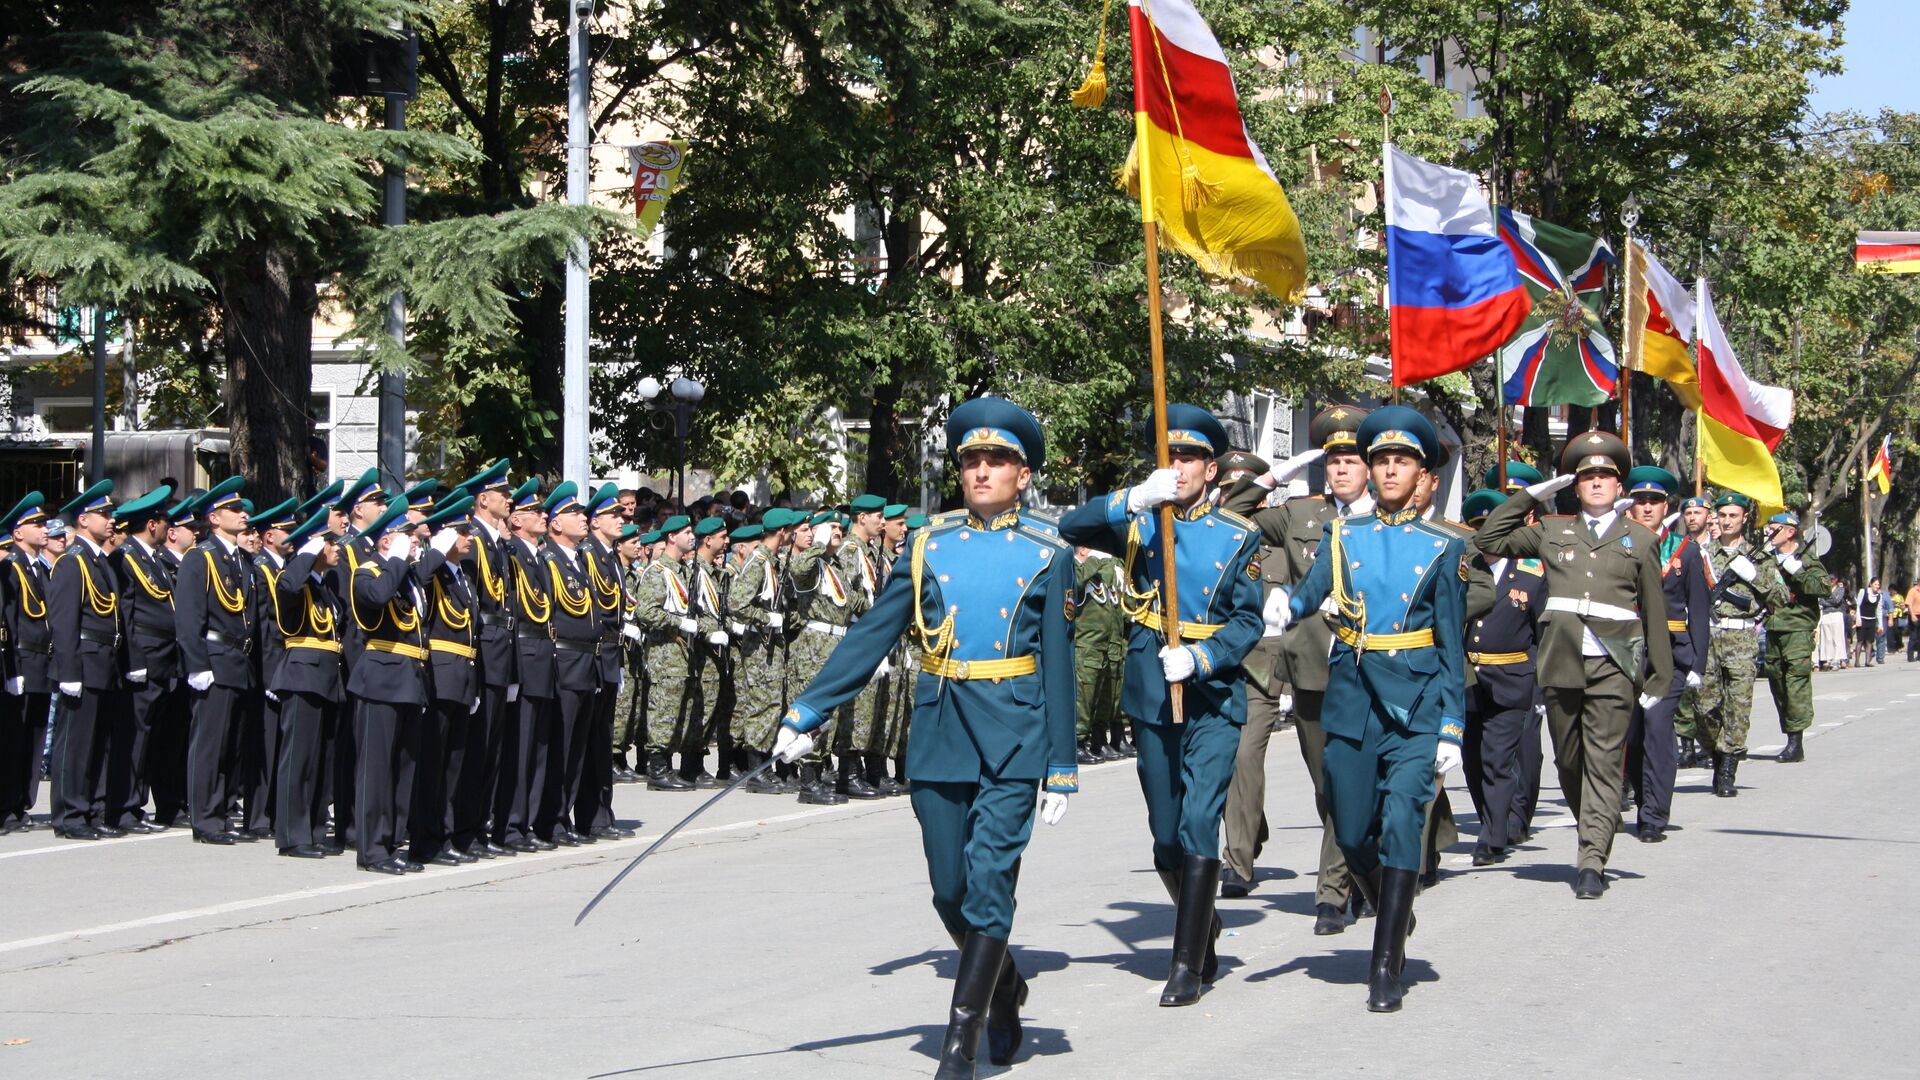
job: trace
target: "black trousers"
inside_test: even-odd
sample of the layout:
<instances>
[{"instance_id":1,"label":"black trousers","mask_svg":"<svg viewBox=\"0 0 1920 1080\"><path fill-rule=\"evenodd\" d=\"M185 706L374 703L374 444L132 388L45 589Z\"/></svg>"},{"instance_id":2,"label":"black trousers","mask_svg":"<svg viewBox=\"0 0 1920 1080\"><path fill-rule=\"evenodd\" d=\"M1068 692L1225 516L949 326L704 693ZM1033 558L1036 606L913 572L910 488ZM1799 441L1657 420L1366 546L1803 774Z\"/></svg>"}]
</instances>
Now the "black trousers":
<instances>
[{"instance_id":1,"label":"black trousers","mask_svg":"<svg viewBox=\"0 0 1920 1080\"><path fill-rule=\"evenodd\" d=\"M1627 782L1638 791L1637 824L1665 828L1669 823L1673 795L1677 774L1677 748L1674 721L1685 686L1686 672L1676 671L1666 694L1648 710L1635 705L1629 732Z\"/></svg>"},{"instance_id":2,"label":"black trousers","mask_svg":"<svg viewBox=\"0 0 1920 1080\"><path fill-rule=\"evenodd\" d=\"M1510 846L1530 815L1528 793L1525 789L1522 745L1530 720L1533 724L1536 756L1538 752L1538 718L1532 708L1502 708L1491 701L1484 686L1469 687L1469 721L1463 743L1464 773L1481 824L1478 844L1498 849Z\"/></svg>"},{"instance_id":3,"label":"black trousers","mask_svg":"<svg viewBox=\"0 0 1920 1080\"><path fill-rule=\"evenodd\" d=\"M331 765L334 826L336 837L344 847L354 848L357 840L356 820L358 765L358 750L362 720L356 697L345 693L340 708L340 721L335 725L332 738L330 760Z\"/></svg>"},{"instance_id":4,"label":"black trousers","mask_svg":"<svg viewBox=\"0 0 1920 1080\"><path fill-rule=\"evenodd\" d=\"M356 802L357 854L360 865L369 865L395 858L401 842L409 840L411 801L414 783L414 755L421 715L421 707L357 699L355 705L360 733L357 759Z\"/></svg>"},{"instance_id":5,"label":"black trousers","mask_svg":"<svg viewBox=\"0 0 1920 1080\"><path fill-rule=\"evenodd\" d=\"M168 825L178 824L186 818L189 804L187 779L191 720L190 696L183 677L174 677L157 697L149 714L149 727L146 748L145 778L153 803L152 820Z\"/></svg>"},{"instance_id":6,"label":"black trousers","mask_svg":"<svg viewBox=\"0 0 1920 1080\"><path fill-rule=\"evenodd\" d=\"M149 797L149 764L151 760L152 737L157 722L163 721L163 713L168 700L171 680L149 678L142 682L130 684L124 696L125 708L116 709L108 720L105 784L105 823L124 828L141 820Z\"/></svg>"},{"instance_id":7,"label":"black trousers","mask_svg":"<svg viewBox=\"0 0 1920 1080\"><path fill-rule=\"evenodd\" d=\"M100 823L97 818L96 795L101 778L105 736L101 713L116 692L84 689L78 697L59 693L52 748L52 824L57 828L70 828Z\"/></svg>"},{"instance_id":8,"label":"black trousers","mask_svg":"<svg viewBox=\"0 0 1920 1080\"><path fill-rule=\"evenodd\" d=\"M554 728L558 705L554 699L530 698L522 694L518 702L512 742L508 743L503 754L503 787L511 780L505 824L500 830L504 840L529 840L535 837L535 818L542 811L554 738Z\"/></svg>"},{"instance_id":9,"label":"black trousers","mask_svg":"<svg viewBox=\"0 0 1920 1080\"><path fill-rule=\"evenodd\" d=\"M19 696L0 694L0 824L11 826L25 823L38 796L51 703L49 695L44 693L25 693Z\"/></svg>"},{"instance_id":10,"label":"black trousers","mask_svg":"<svg viewBox=\"0 0 1920 1080\"><path fill-rule=\"evenodd\" d=\"M281 693L275 774L276 811L273 822L276 846L283 849L305 844L320 844L325 836L329 790L325 787L327 735L335 723L336 704L319 695L289 691Z\"/></svg>"},{"instance_id":11,"label":"black trousers","mask_svg":"<svg viewBox=\"0 0 1920 1080\"><path fill-rule=\"evenodd\" d=\"M470 703L434 700L425 710L418 728L411 817L411 855L420 862L429 859L446 848L451 833L453 815L451 793L457 786L460 773L465 763Z\"/></svg>"},{"instance_id":12,"label":"black trousers","mask_svg":"<svg viewBox=\"0 0 1920 1080\"><path fill-rule=\"evenodd\" d=\"M229 790L231 763L228 752L234 723L242 709L246 691L214 684L206 690L193 692L193 717L189 740L188 771L188 800L192 828L199 832L222 832L228 829Z\"/></svg>"},{"instance_id":13,"label":"black trousers","mask_svg":"<svg viewBox=\"0 0 1920 1080\"><path fill-rule=\"evenodd\" d=\"M556 693L553 733L544 795L534 822L535 835L549 841L560 828L574 829L573 811L583 789L587 744L593 727L595 694L591 691L559 689Z\"/></svg>"},{"instance_id":14,"label":"black trousers","mask_svg":"<svg viewBox=\"0 0 1920 1080\"><path fill-rule=\"evenodd\" d=\"M1516 819L1510 819L1508 835L1511 840L1531 833L1533 820L1539 799L1544 756L1542 735L1544 718L1538 709L1531 709L1528 713L1521 737L1520 750L1520 808Z\"/></svg>"},{"instance_id":15,"label":"black trousers","mask_svg":"<svg viewBox=\"0 0 1920 1080\"><path fill-rule=\"evenodd\" d=\"M502 737L506 730L505 717L509 707L505 687L483 686L480 709L469 718L466 728L466 743L458 776L449 773L452 808L451 841L463 851L491 835L488 823L493 810L494 795L499 785Z\"/></svg>"},{"instance_id":16,"label":"black trousers","mask_svg":"<svg viewBox=\"0 0 1920 1080\"><path fill-rule=\"evenodd\" d=\"M613 743L614 716L618 695L618 683L603 683L594 695L590 727L586 740L583 780L574 807L575 829L609 828L615 823L612 807L613 781Z\"/></svg>"},{"instance_id":17,"label":"black trousers","mask_svg":"<svg viewBox=\"0 0 1920 1080\"><path fill-rule=\"evenodd\" d=\"M244 801L244 829L256 832L273 831L275 810L275 777L282 703L268 698L263 690L251 690L239 717L240 731L236 785Z\"/></svg>"}]
</instances>

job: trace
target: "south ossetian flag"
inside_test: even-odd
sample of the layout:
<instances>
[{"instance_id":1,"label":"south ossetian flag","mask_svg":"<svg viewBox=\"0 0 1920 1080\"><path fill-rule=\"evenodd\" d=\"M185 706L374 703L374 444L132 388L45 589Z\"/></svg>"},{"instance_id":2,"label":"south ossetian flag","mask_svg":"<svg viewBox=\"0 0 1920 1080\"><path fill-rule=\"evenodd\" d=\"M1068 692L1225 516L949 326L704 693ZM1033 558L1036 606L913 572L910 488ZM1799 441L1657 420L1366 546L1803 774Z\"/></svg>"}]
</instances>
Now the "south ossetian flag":
<instances>
[{"instance_id":1,"label":"south ossetian flag","mask_svg":"<svg viewBox=\"0 0 1920 1080\"><path fill-rule=\"evenodd\" d=\"M1697 305L1698 371L1703 404L1698 413L1698 448L1707 481L1749 496L1768 506L1784 505L1781 483L1773 455L1793 417L1793 392L1748 379L1715 313L1706 279L1700 279Z\"/></svg>"},{"instance_id":2,"label":"south ossetian flag","mask_svg":"<svg viewBox=\"0 0 1920 1080\"><path fill-rule=\"evenodd\" d=\"M1920 273L1920 232L1908 231L1861 231L1857 236L1855 258L1857 268L1887 273Z\"/></svg>"},{"instance_id":3,"label":"south ossetian flag","mask_svg":"<svg viewBox=\"0 0 1920 1080\"><path fill-rule=\"evenodd\" d=\"M1431 163L1388 145L1384 147L1386 241L1392 384L1402 386L1454 372L1494 353L1518 331L1533 305L1513 257L1498 235L1491 205L1473 174Z\"/></svg>"}]
</instances>

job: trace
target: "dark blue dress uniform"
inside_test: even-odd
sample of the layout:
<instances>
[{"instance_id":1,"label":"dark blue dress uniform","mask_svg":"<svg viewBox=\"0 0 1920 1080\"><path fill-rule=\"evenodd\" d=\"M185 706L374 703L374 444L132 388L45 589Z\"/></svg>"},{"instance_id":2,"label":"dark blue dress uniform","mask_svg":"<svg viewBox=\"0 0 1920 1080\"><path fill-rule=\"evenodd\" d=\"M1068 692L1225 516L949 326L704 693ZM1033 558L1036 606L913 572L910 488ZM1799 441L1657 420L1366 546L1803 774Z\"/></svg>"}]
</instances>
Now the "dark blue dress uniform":
<instances>
[{"instance_id":1,"label":"dark blue dress uniform","mask_svg":"<svg viewBox=\"0 0 1920 1080\"><path fill-rule=\"evenodd\" d=\"M554 651L553 740L549 755L545 789L533 824L535 837L566 847L593 841L590 822L579 822L573 817L583 783L588 742L593 736L593 700L600 683L604 623L596 606L586 563L588 552L584 545L570 549L551 533L541 552L541 569L552 604L549 623ZM549 520L567 513L585 514L572 481L558 485L545 505Z\"/></svg>"},{"instance_id":2,"label":"dark blue dress uniform","mask_svg":"<svg viewBox=\"0 0 1920 1080\"><path fill-rule=\"evenodd\" d=\"M186 719L170 715L181 676L172 598L173 575L141 538L129 535L110 554L125 607L122 668L127 677L126 705L110 721L106 767L106 821L110 825L133 832L156 831L144 819L151 783L158 787L159 822L171 820L170 803L177 809L184 777L163 776L150 769L150 763L168 764L150 757L150 746L166 740L167 728ZM141 531L152 518L166 519L171 487L164 485L116 510L116 527L129 533Z\"/></svg>"},{"instance_id":3,"label":"dark blue dress uniform","mask_svg":"<svg viewBox=\"0 0 1920 1080\"><path fill-rule=\"evenodd\" d=\"M590 730L586 738L583 774L573 812L573 829L593 837L610 839L633 834L616 826L612 808L614 716L624 672L625 651L621 634L625 596L622 584L622 568L616 551L592 532L580 545L582 561L590 584L601 627L597 682L593 700ZM603 515L620 511L617 484L602 484L586 506L590 526Z\"/></svg>"},{"instance_id":4,"label":"dark blue dress uniform","mask_svg":"<svg viewBox=\"0 0 1920 1080\"><path fill-rule=\"evenodd\" d=\"M182 668L189 678L209 672L213 681L203 689L194 690L188 765L189 811L196 841L231 844L236 838L226 814L233 763L228 751L236 723L244 716L246 697L256 686L252 652L255 646L253 574L242 549L216 535L204 541L185 556L173 594ZM205 512L238 506L240 481L235 476L210 490L202 506Z\"/></svg>"},{"instance_id":5,"label":"dark blue dress uniform","mask_svg":"<svg viewBox=\"0 0 1920 1080\"><path fill-rule=\"evenodd\" d=\"M47 609L50 572L43 555L31 554L17 541L0 564L0 615L3 619L5 670L6 688L0 699L0 833L33 827L29 813L38 798L44 747L53 690L51 632ZM11 538L16 527L40 524L45 518L43 494L36 491L24 496L0 522L0 535Z\"/></svg>"},{"instance_id":6,"label":"dark blue dress uniform","mask_svg":"<svg viewBox=\"0 0 1920 1080\"><path fill-rule=\"evenodd\" d=\"M1540 695L1533 665L1536 627L1546 596L1543 565L1536 559L1493 560L1478 554L1473 559L1495 576L1493 608L1468 626L1465 645L1467 662L1477 676L1466 689L1467 726L1464 744L1464 773L1481 825L1473 857L1477 866L1496 861L1528 834L1537 797L1542 756L1540 734ZM1463 511L1470 525L1475 525L1508 496L1484 488L1468 496Z\"/></svg>"},{"instance_id":7,"label":"dark blue dress uniform","mask_svg":"<svg viewBox=\"0 0 1920 1080\"><path fill-rule=\"evenodd\" d=\"M415 743L416 763L410 816L412 859L451 866L473 862L478 858L451 843L454 816L453 797L467 762L468 728L477 714L480 694L476 665L475 593L464 571L449 556L453 543L445 543L446 553L436 546L426 550L415 567L415 580L422 581L429 667L430 702L424 710ZM423 521L440 542L440 532L469 528L471 499L462 488L450 492Z\"/></svg>"},{"instance_id":8,"label":"dark blue dress uniform","mask_svg":"<svg viewBox=\"0 0 1920 1080\"><path fill-rule=\"evenodd\" d=\"M290 533L300 522L295 516L299 503L291 498L250 515L250 523L262 536L263 544L250 562L253 577L255 644L253 655L258 692L250 695L239 737L238 766L234 785L244 798L243 831L263 839L273 836L277 801L275 780L281 722L281 703L266 682L285 654L284 636L274 620L275 582L286 566L278 542L266 543L266 535L272 532Z\"/></svg>"},{"instance_id":9,"label":"dark blue dress uniform","mask_svg":"<svg viewBox=\"0 0 1920 1080\"><path fill-rule=\"evenodd\" d=\"M92 839L121 832L104 821L104 793L100 786L105 730L103 723L120 703L122 683L119 667L121 603L116 576L104 552L76 529L67 550L54 565L48 589L47 603L54 680L61 688L52 751L52 824L58 834L71 839ZM90 514L112 514L111 481L101 481L61 509L71 521Z\"/></svg>"},{"instance_id":10,"label":"dark blue dress uniform","mask_svg":"<svg viewBox=\"0 0 1920 1080\"><path fill-rule=\"evenodd\" d=\"M271 617L282 646L279 660L263 670L267 687L280 699L278 754L275 770L276 809L274 827L276 847L285 855L307 857L338 853L343 849L328 842L325 832L332 787L328 782L330 733L339 723L344 691L341 658L342 607L331 576L315 572L321 549L300 551L314 537L322 537L324 545L336 543L326 532L329 510L323 507L294 530L288 542L294 552L282 570L272 575Z\"/></svg>"},{"instance_id":11,"label":"dark blue dress uniform","mask_svg":"<svg viewBox=\"0 0 1920 1080\"><path fill-rule=\"evenodd\" d=\"M503 827L511 804L513 781L502 774L503 747L511 716L518 709L514 615L508 598L513 573L506 535L477 513L473 517L471 549L461 569L476 594L476 675L480 688L481 706L470 722L466 761L452 795L454 810L452 841L456 849L483 857L507 854L490 822ZM482 493L494 492L511 500L512 490L504 458L460 485L478 500Z\"/></svg>"},{"instance_id":12,"label":"dark blue dress uniform","mask_svg":"<svg viewBox=\"0 0 1920 1080\"><path fill-rule=\"evenodd\" d=\"M1077 790L1073 637L1067 602L1075 580L1072 549L1015 509L984 521L970 512L949 513L915 535L908 552L867 613L856 621L782 719L783 726L812 733L859 693L905 633L922 652L906 766L912 804L920 826L935 910L962 950L941 1069L970 1075L981 1024L987 1024L994 1061L1004 1064L1019 1044L1018 1008L1026 988L1007 954L1020 858L1029 840L1038 789L1067 794ZM1032 416L1006 400L981 398L954 408L947 425L948 445L957 458L977 448L1017 454L1032 468L1042 464L1045 440Z\"/></svg>"},{"instance_id":13,"label":"dark blue dress uniform","mask_svg":"<svg viewBox=\"0 0 1920 1080\"><path fill-rule=\"evenodd\" d=\"M357 792L361 713L352 702L353 692L350 685L341 710L343 721L335 729L331 750L335 829L347 847L357 844ZM345 607L351 598L351 578L360 563L378 560L374 545L364 535L354 534L342 541L340 562L330 573L334 579L331 584ZM372 501L384 506L392 501L380 482L378 468L369 468L342 492L335 506L350 527L359 504ZM349 675L355 670L364 648L365 634L351 617L341 623L342 669Z\"/></svg>"},{"instance_id":14,"label":"dark blue dress uniform","mask_svg":"<svg viewBox=\"0 0 1920 1080\"><path fill-rule=\"evenodd\" d=\"M423 595L414 566L399 558L377 555L356 561L346 602L350 622L364 635L362 653L348 671L348 689L353 698L358 733L355 823L359 867L381 873L398 873L420 867L416 860L399 858L399 844L409 836L409 816L415 763L413 742L428 695L427 652L421 605ZM398 500L382 515L357 537L373 543L407 516L408 505Z\"/></svg>"},{"instance_id":15,"label":"dark blue dress uniform","mask_svg":"<svg viewBox=\"0 0 1920 1080\"><path fill-rule=\"evenodd\" d=\"M1669 824L1673 791L1679 766L1674 721L1691 674L1704 670L1712 616L1706 565L1702 549L1681 531L1669 534L1661 541L1661 579L1674 673L1667 688L1648 688L1662 698L1648 709L1635 705L1628 737L1627 783L1638 791L1636 836L1643 842L1659 842ZM1654 490L1672 502L1681 484L1677 476L1659 467L1641 466L1630 471L1626 480L1630 495Z\"/></svg>"},{"instance_id":16,"label":"dark blue dress uniform","mask_svg":"<svg viewBox=\"0 0 1920 1080\"><path fill-rule=\"evenodd\" d=\"M1220 926L1212 908L1220 871L1219 840L1223 813L1246 713L1246 693L1241 662L1263 634L1260 531L1251 521L1203 500L1186 510L1175 510L1174 540L1181 639L1194 656L1195 675L1184 682L1183 722L1174 723L1168 685L1159 652L1166 639L1159 583L1164 579L1159 512L1129 515L1127 488L1070 511L1060 521L1060 536L1070 544L1123 553L1128 594L1121 605L1132 622L1123 676L1122 709L1132 720L1137 774L1147 806L1155 869L1177 907L1174 970L1162 999L1164 1005L1189 1005L1218 969L1213 947ZM1224 427L1208 411L1189 405L1169 405L1170 447L1213 457L1230 449Z\"/></svg>"},{"instance_id":17,"label":"dark blue dress uniform","mask_svg":"<svg viewBox=\"0 0 1920 1080\"><path fill-rule=\"evenodd\" d=\"M1412 503L1398 510L1385 509L1329 521L1315 564L1289 601L1291 618L1303 618L1332 596L1336 622L1322 722L1327 739L1324 763L1336 836L1359 883L1375 895L1378 912L1369 988L1369 1009L1396 1011L1412 900L1424 858L1422 835L1428 807L1436 792L1435 757L1441 739L1460 745L1465 733L1464 635L1468 573L1466 541L1440 525L1422 519ZM1371 413L1358 430L1358 442L1370 459L1390 449L1411 454L1435 469L1444 455L1436 430L1421 414L1401 406L1386 406Z\"/></svg>"}]
</instances>

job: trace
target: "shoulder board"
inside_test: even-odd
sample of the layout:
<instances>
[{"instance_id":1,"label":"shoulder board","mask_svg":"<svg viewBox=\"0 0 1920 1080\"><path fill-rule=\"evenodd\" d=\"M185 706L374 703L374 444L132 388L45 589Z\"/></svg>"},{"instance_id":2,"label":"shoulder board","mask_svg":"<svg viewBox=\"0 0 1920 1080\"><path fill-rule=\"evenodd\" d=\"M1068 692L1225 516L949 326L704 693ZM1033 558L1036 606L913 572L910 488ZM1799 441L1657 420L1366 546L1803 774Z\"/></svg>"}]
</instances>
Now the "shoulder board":
<instances>
[{"instance_id":1,"label":"shoulder board","mask_svg":"<svg viewBox=\"0 0 1920 1080\"><path fill-rule=\"evenodd\" d=\"M1019 511L1021 519L1023 525L1045 532L1057 532L1058 522L1056 517L1037 511L1023 509Z\"/></svg>"},{"instance_id":2,"label":"shoulder board","mask_svg":"<svg viewBox=\"0 0 1920 1080\"><path fill-rule=\"evenodd\" d=\"M1520 560L1516 565L1516 569L1538 576L1544 576L1544 566L1541 560L1532 558Z\"/></svg>"},{"instance_id":3,"label":"shoulder board","mask_svg":"<svg viewBox=\"0 0 1920 1080\"><path fill-rule=\"evenodd\" d=\"M1412 523L1430 535L1435 535L1449 540L1464 539L1443 524L1423 519L1417 519Z\"/></svg>"},{"instance_id":4,"label":"shoulder board","mask_svg":"<svg viewBox=\"0 0 1920 1080\"><path fill-rule=\"evenodd\" d=\"M1023 523L1017 528L1019 533L1047 547L1061 552L1072 548L1056 534Z\"/></svg>"},{"instance_id":5,"label":"shoulder board","mask_svg":"<svg viewBox=\"0 0 1920 1080\"><path fill-rule=\"evenodd\" d=\"M1224 508L1216 507L1213 512L1223 520L1238 528L1251 531L1257 531L1257 526L1249 519L1239 514Z\"/></svg>"},{"instance_id":6,"label":"shoulder board","mask_svg":"<svg viewBox=\"0 0 1920 1080\"><path fill-rule=\"evenodd\" d=\"M934 514L928 524L933 525L942 525L964 520L966 516L966 510L951 510Z\"/></svg>"}]
</instances>

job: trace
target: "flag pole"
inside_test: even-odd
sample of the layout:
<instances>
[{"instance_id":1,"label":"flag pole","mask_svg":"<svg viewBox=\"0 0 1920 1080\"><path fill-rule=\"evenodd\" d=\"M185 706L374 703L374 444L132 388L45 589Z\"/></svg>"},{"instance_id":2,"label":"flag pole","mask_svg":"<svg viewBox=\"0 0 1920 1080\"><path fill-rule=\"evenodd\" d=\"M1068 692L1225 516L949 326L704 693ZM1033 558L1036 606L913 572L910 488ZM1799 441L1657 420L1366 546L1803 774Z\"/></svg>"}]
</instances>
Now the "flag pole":
<instances>
[{"instance_id":1,"label":"flag pole","mask_svg":"<svg viewBox=\"0 0 1920 1080\"><path fill-rule=\"evenodd\" d=\"M1636 329L1637 320L1633 318L1633 307L1639 294L1637 283L1634 232L1639 216L1638 199L1630 192L1622 211L1621 219L1625 230L1625 269L1622 281L1623 295L1622 314L1624 326L1624 362L1621 369L1619 388L1620 416L1620 434L1631 456L1633 445L1631 423L1631 400L1632 374L1641 364L1640 350L1645 339Z\"/></svg>"},{"instance_id":2,"label":"flag pole","mask_svg":"<svg viewBox=\"0 0 1920 1080\"><path fill-rule=\"evenodd\" d=\"M1387 148L1391 143L1391 116L1394 100L1389 88L1383 86L1378 96L1377 103L1383 122L1383 135L1382 152L1383 174L1389 166L1387 160ZM1392 371L1391 348L1389 358L1389 383L1390 387L1389 400L1391 404L1400 404L1400 387ZM1389 335L1391 336L1391 317L1390 315Z\"/></svg>"},{"instance_id":3,"label":"flag pole","mask_svg":"<svg viewBox=\"0 0 1920 1080\"><path fill-rule=\"evenodd\" d=\"M1860 503L1862 519L1862 545L1864 577L1861 583L1863 588L1873 579L1873 569L1872 528L1870 518L1870 494L1869 489L1873 453L1863 440L1861 463L1861 492Z\"/></svg>"},{"instance_id":4,"label":"flag pole","mask_svg":"<svg viewBox=\"0 0 1920 1080\"><path fill-rule=\"evenodd\" d=\"M1135 113L1139 184L1146 262L1146 288L1149 310L1150 345L1156 468L1170 468L1168 407L1162 327L1162 295L1149 147L1148 117L1144 109ZM1182 644L1177 591L1177 565L1175 561L1174 508L1169 502L1158 509L1158 528L1162 557L1162 618L1166 644L1177 648ZM1175 682L1168 687L1171 718L1175 724L1183 723L1183 686Z\"/></svg>"},{"instance_id":5,"label":"flag pole","mask_svg":"<svg viewBox=\"0 0 1920 1080\"><path fill-rule=\"evenodd\" d=\"M1694 411L1696 420L1695 430L1694 475L1695 498L1703 496L1704 480L1704 454L1703 443L1704 405ZM1705 279L1703 275L1696 279L1696 305L1695 328L1693 336L1694 362L1696 374L1700 371L1699 356L1701 335L1703 328L1700 321L1705 310Z\"/></svg>"},{"instance_id":6,"label":"flag pole","mask_svg":"<svg viewBox=\"0 0 1920 1080\"><path fill-rule=\"evenodd\" d=\"M1496 420L1496 490L1505 495L1508 485L1508 464L1510 457L1507 426L1510 417L1504 397L1504 388L1500 363L1500 354L1497 349L1487 360L1494 366L1494 375L1492 379L1494 408ZM1495 165L1490 172L1488 185L1490 209L1497 237L1499 233L1499 220L1498 216L1500 172L1496 153Z\"/></svg>"}]
</instances>

